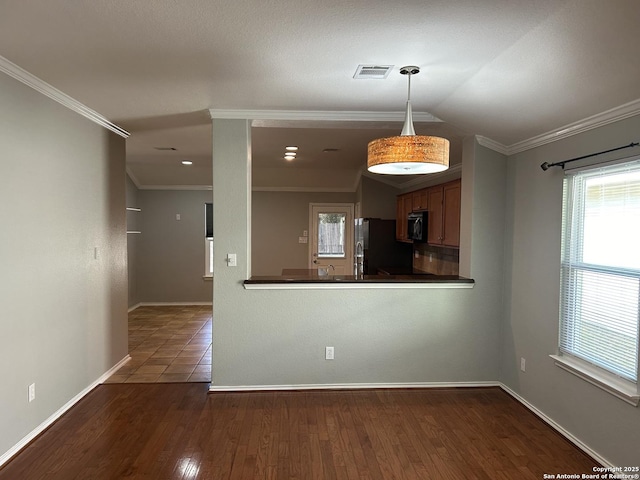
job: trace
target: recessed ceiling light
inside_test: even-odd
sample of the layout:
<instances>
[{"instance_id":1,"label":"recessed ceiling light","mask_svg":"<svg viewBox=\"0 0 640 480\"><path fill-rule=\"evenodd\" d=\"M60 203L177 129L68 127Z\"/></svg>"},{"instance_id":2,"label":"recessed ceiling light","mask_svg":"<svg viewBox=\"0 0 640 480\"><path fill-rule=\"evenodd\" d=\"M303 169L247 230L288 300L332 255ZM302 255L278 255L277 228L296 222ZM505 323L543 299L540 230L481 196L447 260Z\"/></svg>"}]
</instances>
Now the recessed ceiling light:
<instances>
[{"instance_id":1,"label":"recessed ceiling light","mask_svg":"<svg viewBox=\"0 0 640 480\"><path fill-rule=\"evenodd\" d=\"M285 156L294 156L294 158L297 154L297 152L287 152L286 151Z\"/></svg>"},{"instance_id":2,"label":"recessed ceiling light","mask_svg":"<svg viewBox=\"0 0 640 480\"><path fill-rule=\"evenodd\" d=\"M192 161L188 160L184 160L180 162L184 165L192 165L193 163Z\"/></svg>"},{"instance_id":3,"label":"recessed ceiling light","mask_svg":"<svg viewBox=\"0 0 640 480\"><path fill-rule=\"evenodd\" d=\"M285 160L290 161L294 160L296 157L291 155L287 155L283 158L285 158Z\"/></svg>"},{"instance_id":4,"label":"recessed ceiling light","mask_svg":"<svg viewBox=\"0 0 640 480\"><path fill-rule=\"evenodd\" d=\"M284 148L288 151L297 151L298 149L298 147L296 146L287 146Z\"/></svg>"}]
</instances>

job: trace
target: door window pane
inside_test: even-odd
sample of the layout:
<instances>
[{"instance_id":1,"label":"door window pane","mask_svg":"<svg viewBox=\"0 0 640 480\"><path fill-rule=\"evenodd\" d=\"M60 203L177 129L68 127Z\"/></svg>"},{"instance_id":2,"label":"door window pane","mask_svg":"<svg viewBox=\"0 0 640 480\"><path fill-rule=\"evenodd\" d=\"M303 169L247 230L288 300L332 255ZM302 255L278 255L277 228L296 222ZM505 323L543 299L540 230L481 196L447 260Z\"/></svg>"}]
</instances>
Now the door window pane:
<instances>
[{"instance_id":1,"label":"door window pane","mask_svg":"<svg viewBox=\"0 0 640 480\"><path fill-rule=\"evenodd\" d=\"M345 229L346 215L342 213L318 213L318 257L324 258L333 257L345 258Z\"/></svg>"}]
</instances>

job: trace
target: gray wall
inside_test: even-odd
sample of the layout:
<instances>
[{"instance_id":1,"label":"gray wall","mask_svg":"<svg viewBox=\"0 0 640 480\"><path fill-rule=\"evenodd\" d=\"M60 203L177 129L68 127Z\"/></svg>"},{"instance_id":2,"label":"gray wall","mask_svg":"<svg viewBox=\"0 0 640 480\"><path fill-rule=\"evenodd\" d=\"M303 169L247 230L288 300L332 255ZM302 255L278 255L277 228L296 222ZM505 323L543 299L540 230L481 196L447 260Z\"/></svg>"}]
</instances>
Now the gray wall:
<instances>
[{"instance_id":1,"label":"gray wall","mask_svg":"<svg viewBox=\"0 0 640 480\"><path fill-rule=\"evenodd\" d=\"M361 202L362 215L367 217L395 219L397 189L369 178L363 176L356 192L348 193L317 192L313 193L295 192L275 192L253 191L251 203L252 209L251 221L252 229L252 239L251 266L253 275L280 275L283 268L308 268L308 244L300 244L297 238L303 235L303 230L309 230L309 203L350 203Z\"/></svg>"},{"instance_id":2,"label":"gray wall","mask_svg":"<svg viewBox=\"0 0 640 480\"><path fill-rule=\"evenodd\" d=\"M496 381L499 373L502 278L504 253L493 242L496 232L504 231L504 186L491 177L496 174L504 176L506 165L503 156L487 154L476 159L480 164L472 181L479 185L473 200L482 213L467 232L474 237L474 253L471 266L477 283L473 290L440 289L426 290L311 290L247 291L241 285L250 273L249 217L250 193L249 187L250 141L246 122L237 120L213 120L214 216L217 244L213 339L213 388L268 385L335 384L355 383L452 382ZM237 252L238 267L225 267L223 257L226 252ZM324 348L327 344L335 347L335 361L324 361ZM232 211L220 207L216 200L225 198L237 207Z\"/></svg>"},{"instance_id":3,"label":"gray wall","mask_svg":"<svg viewBox=\"0 0 640 480\"><path fill-rule=\"evenodd\" d=\"M137 253L139 249L139 234L127 234L127 241L128 277L128 306L130 308L140 303L137 286ZM126 177L126 206L129 207L139 208L138 189L128 175ZM141 212L126 211L126 222L128 231L140 231Z\"/></svg>"},{"instance_id":4,"label":"gray wall","mask_svg":"<svg viewBox=\"0 0 640 480\"><path fill-rule=\"evenodd\" d=\"M308 268L308 250L309 244L300 244L298 240L305 230L309 231L309 203L355 203L355 197L354 193L333 193L271 192L255 191L252 195L252 249L251 258L253 275L280 275L283 268L293 268L304 269Z\"/></svg>"},{"instance_id":5,"label":"gray wall","mask_svg":"<svg viewBox=\"0 0 640 480\"><path fill-rule=\"evenodd\" d=\"M509 267L505 284L505 317L502 341L502 357L501 380L507 385L607 459L617 465L638 465L640 461L640 410L624 402L555 366L549 355L557 352L558 335L562 185L563 171L557 167L544 172L539 168L542 162L555 162L628 144L632 141L637 141L640 130L640 116L631 118L515 155L509 158L507 203L508 207L506 238L507 242L506 263ZM614 158L632 154L640 155L640 151L627 150L618 153ZM520 357L526 358L526 372L519 372Z\"/></svg>"},{"instance_id":6,"label":"gray wall","mask_svg":"<svg viewBox=\"0 0 640 480\"><path fill-rule=\"evenodd\" d=\"M389 219L396 219L396 197L399 193L398 189L367 177L363 176L361 179L361 199L362 217Z\"/></svg>"},{"instance_id":7,"label":"gray wall","mask_svg":"<svg viewBox=\"0 0 640 480\"><path fill-rule=\"evenodd\" d=\"M0 142L3 156L0 162L0 223L3 229L0 238L0 379L0 457L127 355L127 267L125 221L125 140L7 76L0 74ZM28 386L36 383L36 399L28 404Z\"/></svg>"},{"instance_id":8,"label":"gray wall","mask_svg":"<svg viewBox=\"0 0 640 480\"><path fill-rule=\"evenodd\" d=\"M140 211L138 220L141 232L137 239L138 251L136 257L136 286L139 303L210 303L212 299L212 281L203 279L205 263L205 202L212 202L212 192L201 190L192 191L176 190L141 190L137 193ZM180 214L180 220L176 220L176 214Z\"/></svg>"}]
</instances>

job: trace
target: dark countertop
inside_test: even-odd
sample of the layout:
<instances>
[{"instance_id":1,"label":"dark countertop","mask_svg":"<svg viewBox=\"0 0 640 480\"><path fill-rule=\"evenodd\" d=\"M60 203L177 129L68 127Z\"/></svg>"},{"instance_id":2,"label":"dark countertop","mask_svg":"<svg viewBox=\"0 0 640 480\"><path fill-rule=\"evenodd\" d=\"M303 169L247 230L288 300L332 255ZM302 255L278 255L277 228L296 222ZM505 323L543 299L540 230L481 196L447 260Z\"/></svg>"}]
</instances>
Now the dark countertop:
<instances>
[{"instance_id":1,"label":"dark countertop","mask_svg":"<svg viewBox=\"0 0 640 480\"><path fill-rule=\"evenodd\" d=\"M426 274L384 275L365 275L356 277L355 275L318 275L317 270L295 269L284 269L281 276L253 276L249 279L244 281L244 285L290 283L361 283L444 283L469 283L473 284L474 280L463 277L457 276Z\"/></svg>"}]
</instances>

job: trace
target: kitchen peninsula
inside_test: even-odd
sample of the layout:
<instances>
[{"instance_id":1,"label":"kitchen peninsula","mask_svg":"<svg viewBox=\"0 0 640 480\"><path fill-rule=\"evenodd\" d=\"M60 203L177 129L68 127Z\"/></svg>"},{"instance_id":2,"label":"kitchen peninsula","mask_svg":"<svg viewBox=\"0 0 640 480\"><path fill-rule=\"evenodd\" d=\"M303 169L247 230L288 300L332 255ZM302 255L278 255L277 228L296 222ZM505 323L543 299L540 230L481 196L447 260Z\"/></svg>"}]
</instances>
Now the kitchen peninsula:
<instances>
[{"instance_id":1,"label":"kitchen peninsula","mask_svg":"<svg viewBox=\"0 0 640 480\"><path fill-rule=\"evenodd\" d=\"M244 289L308 289L339 288L343 289L356 288L473 288L475 281L471 279L454 275L413 274L395 275L380 274L374 275L342 275L318 274L317 270L295 269L284 269L282 275L268 276L254 276L243 282Z\"/></svg>"}]
</instances>

